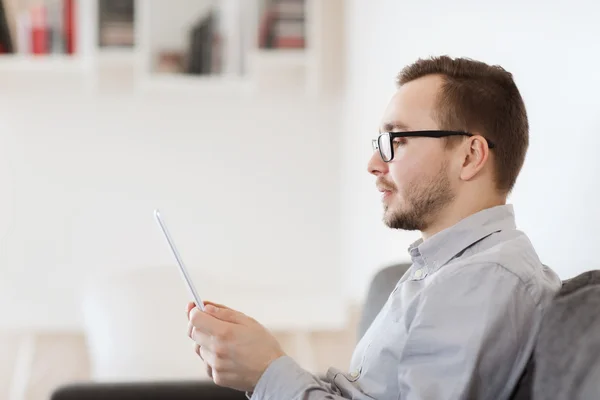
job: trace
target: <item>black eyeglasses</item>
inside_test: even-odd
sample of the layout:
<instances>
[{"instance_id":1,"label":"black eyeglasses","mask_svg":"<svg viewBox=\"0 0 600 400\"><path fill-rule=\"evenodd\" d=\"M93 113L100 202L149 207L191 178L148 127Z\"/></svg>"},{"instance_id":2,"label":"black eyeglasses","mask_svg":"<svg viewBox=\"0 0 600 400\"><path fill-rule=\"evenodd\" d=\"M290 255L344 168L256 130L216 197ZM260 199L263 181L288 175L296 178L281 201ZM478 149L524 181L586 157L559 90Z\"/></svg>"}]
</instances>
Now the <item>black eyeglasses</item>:
<instances>
[{"instance_id":1,"label":"black eyeglasses","mask_svg":"<svg viewBox=\"0 0 600 400\"><path fill-rule=\"evenodd\" d=\"M393 139L401 137L419 137L440 138L452 136L467 136L471 137L476 135L467 132L457 131L435 130L425 130L421 131L395 132L384 132L379 135L377 139L372 140L373 151L378 150L384 162L390 162L394 156L394 152ZM489 148L491 149L495 147L494 143L486 139Z\"/></svg>"}]
</instances>

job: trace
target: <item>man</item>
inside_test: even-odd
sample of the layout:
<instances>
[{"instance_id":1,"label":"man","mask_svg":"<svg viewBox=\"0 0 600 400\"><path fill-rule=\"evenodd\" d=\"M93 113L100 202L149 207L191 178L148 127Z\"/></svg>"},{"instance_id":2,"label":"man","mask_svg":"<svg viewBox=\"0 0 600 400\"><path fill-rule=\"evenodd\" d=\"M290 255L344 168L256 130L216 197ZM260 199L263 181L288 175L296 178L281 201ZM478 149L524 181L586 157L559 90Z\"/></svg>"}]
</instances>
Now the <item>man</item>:
<instances>
[{"instance_id":1,"label":"man","mask_svg":"<svg viewBox=\"0 0 600 400\"><path fill-rule=\"evenodd\" d=\"M542 313L561 286L560 278L541 263L526 235L516 229L513 210L506 202L524 162L528 144L528 122L524 103L510 73L499 67L472 60L438 57L419 61L404 69L398 76L397 89L386 110L368 167L382 196L385 223L393 229L420 230L422 238L408 248L413 264L398 284L381 311L356 348L348 373L330 369L327 384L306 372L282 351L274 338L256 321L236 311L217 305L208 306L205 313L189 305L189 333L214 382L249 392L253 399L487 399L500 400L508 398L530 356Z\"/></svg>"}]
</instances>

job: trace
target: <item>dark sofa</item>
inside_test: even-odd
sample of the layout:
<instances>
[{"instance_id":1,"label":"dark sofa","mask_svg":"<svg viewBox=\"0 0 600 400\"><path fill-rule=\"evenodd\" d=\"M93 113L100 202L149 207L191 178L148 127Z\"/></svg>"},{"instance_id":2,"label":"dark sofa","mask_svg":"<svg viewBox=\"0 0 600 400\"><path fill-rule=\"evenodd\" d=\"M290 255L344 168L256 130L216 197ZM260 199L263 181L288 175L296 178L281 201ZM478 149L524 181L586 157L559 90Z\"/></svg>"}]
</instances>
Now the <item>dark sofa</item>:
<instances>
[{"instance_id":1,"label":"dark sofa","mask_svg":"<svg viewBox=\"0 0 600 400\"><path fill-rule=\"evenodd\" d=\"M55 391L50 399L54 400L168 400L202 400L206 399L217 400L242 400L247 399L244 393L230 389L220 387L211 382L172 381L174 382L167 382L146 383L142 382L130 383L89 383L73 384L62 387Z\"/></svg>"}]
</instances>

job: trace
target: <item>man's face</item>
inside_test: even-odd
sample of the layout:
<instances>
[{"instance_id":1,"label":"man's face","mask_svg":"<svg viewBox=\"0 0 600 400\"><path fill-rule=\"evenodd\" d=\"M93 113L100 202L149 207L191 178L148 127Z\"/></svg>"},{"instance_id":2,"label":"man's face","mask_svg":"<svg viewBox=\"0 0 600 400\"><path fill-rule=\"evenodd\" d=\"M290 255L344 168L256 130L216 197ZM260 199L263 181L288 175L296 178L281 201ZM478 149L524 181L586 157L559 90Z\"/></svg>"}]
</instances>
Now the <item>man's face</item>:
<instances>
[{"instance_id":1,"label":"man's face","mask_svg":"<svg viewBox=\"0 0 600 400\"><path fill-rule=\"evenodd\" d=\"M454 198L454 191L448 174L449 153L445 148L443 139L433 138L410 137L393 139L394 159L386 164L376 150L368 164L369 172L377 177L376 184L382 195L384 210L384 221L390 228L408 230L425 230ZM426 76L403 85L391 99L385 111L380 129L381 132L396 132L422 130L436 130L440 128L433 118L437 94L442 84L442 78L438 76Z\"/></svg>"}]
</instances>

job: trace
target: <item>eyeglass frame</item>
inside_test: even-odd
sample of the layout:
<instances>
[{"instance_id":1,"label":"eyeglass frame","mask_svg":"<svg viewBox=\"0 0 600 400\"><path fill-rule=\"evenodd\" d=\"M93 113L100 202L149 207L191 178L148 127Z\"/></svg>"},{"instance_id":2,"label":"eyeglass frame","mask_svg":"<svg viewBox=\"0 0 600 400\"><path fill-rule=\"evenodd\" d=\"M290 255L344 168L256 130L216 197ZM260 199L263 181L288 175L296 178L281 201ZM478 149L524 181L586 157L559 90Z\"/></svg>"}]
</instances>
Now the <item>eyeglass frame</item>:
<instances>
[{"instance_id":1,"label":"eyeglass frame","mask_svg":"<svg viewBox=\"0 0 600 400\"><path fill-rule=\"evenodd\" d=\"M401 137L417 137L440 138L454 136L463 136L472 137L477 135L467 132L461 131L439 130L421 130L419 131L386 132L381 132L378 137L372 140L373 151L378 150L381 158L385 163L391 162L394 158L394 152L393 139ZM380 148L379 142L384 135L389 135L391 156L389 160L386 160ZM495 144L488 139L484 137L488 145L489 150L495 148Z\"/></svg>"}]
</instances>

